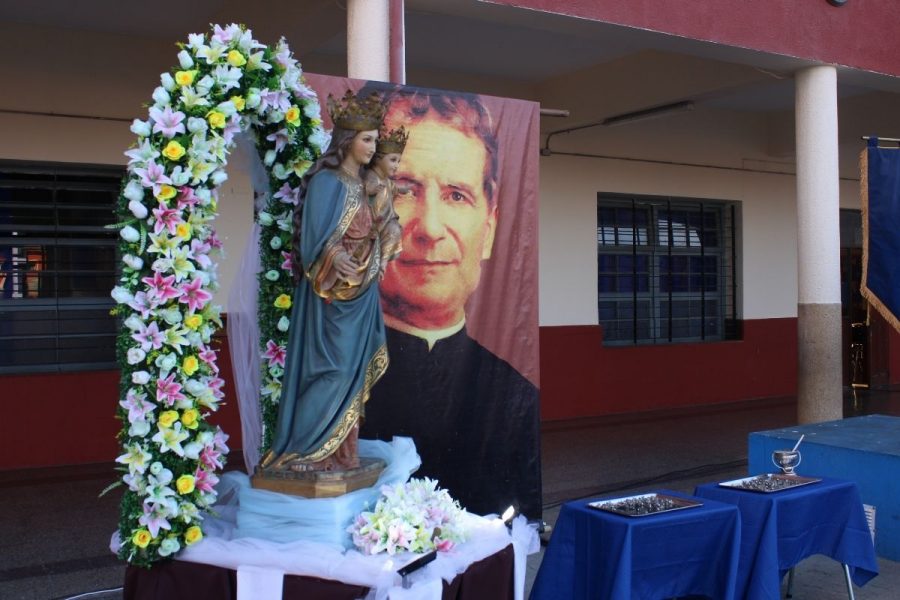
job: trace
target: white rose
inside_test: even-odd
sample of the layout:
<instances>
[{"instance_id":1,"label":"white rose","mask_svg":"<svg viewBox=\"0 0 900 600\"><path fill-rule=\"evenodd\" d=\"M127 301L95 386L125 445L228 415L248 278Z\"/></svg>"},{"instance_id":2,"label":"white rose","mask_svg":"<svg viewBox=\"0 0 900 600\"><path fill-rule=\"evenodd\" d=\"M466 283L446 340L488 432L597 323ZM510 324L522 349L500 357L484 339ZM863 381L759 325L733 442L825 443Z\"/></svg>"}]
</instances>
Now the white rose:
<instances>
[{"instance_id":1,"label":"white rose","mask_svg":"<svg viewBox=\"0 0 900 600\"><path fill-rule=\"evenodd\" d=\"M144 219L148 216L148 211L146 207L140 201L136 200L131 200L128 205L129 209L136 218L140 219Z\"/></svg>"},{"instance_id":2,"label":"white rose","mask_svg":"<svg viewBox=\"0 0 900 600\"><path fill-rule=\"evenodd\" d=\"M271 226L274 222L272 215L264 211L259 211L257 219L260 225L265 226Z\"/></svg>"},{"instance_id":3,"label":"white rose","mask_svg":"<svg viewBox=\"0 0 900 600\"><path fill-rule=\"evenodd\" d=\"M311 100L306 102L303 108L304 114L311 119L315 119L320 117L321 111L320 105L316 100Z\"/></svg>"},{"instance_id":4,"label":"white rose","mask_svg":"<svg viewBox=\"0 0 900 600\"><path fill-rule=\"evenodd\" d=\"M144 385L148 383L150 379L150 374L145 371L138 371L132 374L132 383L139 385Z\"/></svg>"},{"instance_id":5,"label":"white rose","mask_svg":"<svg viewBox=\"0 0 900 600\"><path fill-rule=\"evenodd\" d=\"M161 74L160 78L162 86L168 91L174 90L176 86L176 83L172 76L167 72Z\"/></svg>"},{"instance_id":6,"label":"white rose","mask_svg":"<svg viewBox=\"0 0 900 600\"><path fill-rule=\"evenodd\" d=\"M227 171L221 170L214 171L211 176L211 181L214 186L218 186L225 182L228 178Z\"/></svg>"},{"instance_id":7,"label":"white rose","mask_svg":"<svg viewBox=\"0 0 900 600\"><path fill-rule=\"evenodd\" d=\"M171 371L175 367L177 362L174 353L167 354L158 356L154 364L161 369L167 371Z\"/></svg>"},{"instance_id":8,"label":"white rose","mask_svg":"<svg viewBox=\"0 0 900 600\"><path fill-rule=\"evenodd\" d=\"M145 437L150 431L150 426L148 422L142 419L133 422L129 429L129 435L133 437Z\"/></svg>"},{"instance_id":9,"label":"white rose","mask_svg":"<svg viewBox=\"0 0 900 600\"><path fill-rule=\"evenodd\" d=\"M206 120L200 118L194 117L189 117L187 123L187 129L192 133L196 133L203 132L207 131L208 126Z\"/></svg>"},{"instance_id":10,"label":"white rose","mask_svg":"<svg viewBox=\"0 0 900 600\"><path fill-rule=\"evenodd\" d=\"M158 552L160 556L165 557L175 553L180 549L180 545L176 539L167 537L161 543Z\"/></svg>"},{"instance_id":11,"label":"white rose","mask_svg":"<svg viewBox=\"0 0 900 600\"><path fill-rule=\"evenodd\" d=\"M122 257L123 262L130 268L134 270L140 270L143 265L143 260L139 257L129 254L127 254Z\"/></svg>"},{"instance_id":12,"label":"white rose","mask_svg":"<svg viewBox=\"0 0 900 600\"><path fill-rule=\"evenodd\" d=\"M232 117L237 111L234 103L229 100L221 103L217 105L216 110L223 113L227 117Z\"/></svg>"},{"instance_id":13,"label":"white rose","mask_svg":"<svg viewBox=\"0 0 900 600\"><path fill-rule=\"evenodd\" d=\"M186 458L190 459L195 460L199 459L199 455L203 448L203 446L196 442L191 442L183 446L184 453Z\"/></svg>"},{"instance_id":14,"label":"white rose","mask_svg":"<svg viewBox=\"0 0 900 600\"><path fill-rule=\"evenodd\" d=\"M272 237L269 244L273 250L279 250L282 246L282 240L278 237Z\"/></svg>"},{"instance_id":15,"label":"white rose","mask_svg":"<svg viewBox=\"0 0 900 600\"><path fill-rule=\"evenodd\" d=\"M152 98L156 103L164 106L170 104L171 99L169 94L164 87L160 86L155 88L153 93Z\"/></svg>"},{"instance_id":16,"label":"white rose","mask_svg":"<svg viewBox=\"0 0 900 600\"><path fill-rule=\"evenodd\" d=\"M269 112L265 122L272 124L275 123L279 123L284 120L285 116L285 112L275 109Z\"/></svg>"},{"instance_id":17,"label":"white rose","mask_svg":"<svg viewBox=\"0 0 900 600\"><path fill-rule=\"evenodd\" d=\"M215 80L210 76L206 74L200 81L196 83L196 88L197 92L203 95L207 95L215 83Z\"/></svg>"},{"instance_id":18,"label":"white rose","mask_svg":"<svg viewBox=\"0 0 900 600\"><path fill-rule=\"evenodd\" d=\"M120 235L125 241L133 243L140 240L140 233L134 228L130 226L124 226L120 231Z\"/></svg>"},{"instance_id":19,"label":"white rose","mask_svg":"<svg viewBox=\"0 0 900 600\"><path fill-rule=\"evenodd\" d=\"M279 331L283 332L287 332L289 328L290 324L290 320L286 316L282 316L279 320L276 326Z\"/></svg>"},{"instance_id":20,"label":"white rose","mask_svg":"<svg viewBox=\"0 0 900 600\"><path fill-rule=\"evenodd\" d=\"M177 55L180 65L182 69L189 69L193 66L194 62L189 54L186 50L182 50Z\"/></svg>"},{"instance_id":21,"label":"white rose","mask_svg":"<svg viewBox=\"0 0 900 600\"><path fill-rule=\"evenodd\" d=\"M111 296L117 303L122 304L129 302L134 298L131 292L124 288L119 286L115 286L111 291Z\"/></svg>"},{"instance_id":22,"label":"white rose","mask_svg":"<svg viewBox=\"0 0 900 600\"><path fill-rule=\"evenodd\" d=\"M151 126L147 121L143 121L138 119L134 119L130 128L133 133L141 137L148 137L151 133Z\"/></svg>"},{"instance_id":23,"label":"white rose","mask_svg":"<svg viewBox=\"0 0 900 600\"><path fill-rule=\"evenodd\" d=\"M144 196L144 189L138 180L130 180L123 192L124 197L131 201L140 202Z\"/></svg>"},{"instance_id":24,"label":"white rose","mask_svg":"<svg viewBox=\"0 0 900 600\"><path fill-rule=\"evenodd\" d=\"M191 379L186 382L185 387L186 391L194 396L198 396L204 393L208 389L206 384L194 379Z\"/></svg>"},{"instance_id":25,"label":"white rose","mask_svg":"<svg viewBox=\"0 0 900 600\"><path fill-rule=\"evenodd\" d=\"M127 353L127 360L128 364L134 365L139 363L143 361L146 357L146 353L142 349L138 348L130 348Z\"/></svg>"},{"instance_id":26,"label":"white rose","mask_svg":"<svg viewBox=\"0 0 900 600\"><path fill-rule=\"evenodd\" d=\"M140 330L144 325L144 321L136 314L131 314L123 323L127 328L133 331Z\"/></svg>"},{"instance_id":27,"label":"white rose","mask_svg":"<svg viewBox=\"0 0 900 600\"><path fill-rule=\"evenodd\" d=\"M266 152L264 157L264 161L263 161L265 165L271 167L275 161L277 157L277 152L273 149L271 149Z\"/></svg>"},{"instance_id":28,"label":"white rose","mask_svg":"<svg viewBox=\"0 0 900 600\"><path fill-rule=\"evenodd\" d=\"M200 200L200 206L207 206L210 204L212 195L210 189L203 187L195 190L195 194Z\"/></svg>"},{"instance_id":29,"label":"white rose","mask_svg":"<svg viewBox=\"0 0 900 600\"><path fill-rule=\"evenodd\" d=\"M277 179L282 180L286 179L288 177L293 173L292 169L288 169L281 163L276 163L272 168L272 173Z\"/></svg>"}]
</instances>

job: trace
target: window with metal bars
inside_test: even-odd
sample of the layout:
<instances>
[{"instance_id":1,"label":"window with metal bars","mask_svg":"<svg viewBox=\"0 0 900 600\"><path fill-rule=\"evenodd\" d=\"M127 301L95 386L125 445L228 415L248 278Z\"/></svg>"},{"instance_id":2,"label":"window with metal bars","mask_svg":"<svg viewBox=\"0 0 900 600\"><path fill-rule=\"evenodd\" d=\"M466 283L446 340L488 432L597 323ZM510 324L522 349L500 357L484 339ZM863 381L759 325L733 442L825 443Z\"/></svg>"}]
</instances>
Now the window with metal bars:
<instances>
[{"instance_id":1,"label":"window with metal bars","mask_svg":"<svg viewBox=\"0 0 900 600\"><path fill-rule=\"evenodd\" d=\"M740 338L740 329L736 315L737 295L735 231L736 224L735 205L719 201L682 198L599 193L597 203L598 291L598 313L605 345L626 345L725 340Z\"/></svg>"},{"instance_id":2,"label":"window with metal bars","mask_svg":"<svg viewBox=\"0 0 900 600\"><path fill-rule=\"evenodd\" d=\"M0 162L0 374L115 368L116 320L108 313L114 304L109 294L116 277L116 231L103 227L113 221L113 211L124 171L120 168L8 162Z\"/></svg>"}]
</instances>

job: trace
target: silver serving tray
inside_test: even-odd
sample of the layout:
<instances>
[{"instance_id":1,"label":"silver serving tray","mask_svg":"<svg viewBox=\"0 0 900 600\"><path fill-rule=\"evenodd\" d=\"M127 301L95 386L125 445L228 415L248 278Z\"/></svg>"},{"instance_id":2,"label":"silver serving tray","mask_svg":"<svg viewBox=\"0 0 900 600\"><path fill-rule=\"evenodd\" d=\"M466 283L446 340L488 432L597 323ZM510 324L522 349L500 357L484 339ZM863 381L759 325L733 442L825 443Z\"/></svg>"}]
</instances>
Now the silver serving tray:
<instances>
[{"instance_id":1,"label":"silver serving tray","mask_svg":"<svg viewBox=\"0 0 900 600\"><path fill-rule=\"evenodd\" d=\"M587 503L588 507L595 509L630 517L641 517L701 506L703 502L657 493L648 493L639 495L596 501Z\"/></svg>"},{"instance_id":2,"label":"silver serving tray","mask_svg":"<svg viewBox=\"0 0 900 600\"><path fill-rule=\"evenodd\" d=\"M718 483L718 485L722 487L761 493L773 493L815 483L820 482L821 478L806 477L795 475L779 474L765 474L733 480Z\"/></svg>"}]
</instances>

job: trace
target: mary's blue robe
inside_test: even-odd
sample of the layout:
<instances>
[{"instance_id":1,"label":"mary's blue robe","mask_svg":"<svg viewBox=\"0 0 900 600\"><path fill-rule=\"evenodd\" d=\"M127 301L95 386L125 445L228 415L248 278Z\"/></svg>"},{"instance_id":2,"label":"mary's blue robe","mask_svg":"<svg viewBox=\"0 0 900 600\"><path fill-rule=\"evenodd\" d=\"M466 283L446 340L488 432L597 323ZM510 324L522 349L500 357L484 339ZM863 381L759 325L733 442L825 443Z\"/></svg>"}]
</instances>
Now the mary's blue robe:
<instances>
[{"instance_id":1,"label":"mary's blue robe","mask_svg":"<svg viewBox=\"0 0 900 600\"><path fill-rule=\"evenodd\" d=\"M300 238L302 266L305 275L295 290L278 419L270 452L262 460L263 466L316 462L331 456L341 445L358 422L373 385L384 374L388 363L383 320L379 298L378 281L380 262L380 245L376 228L365 244L369 244L352 285L336 279L331 263L338 252L346 251L345 236L356 218L365 217L371 221L370 215L357 215L358 211L371 211L360 181L337 171L322 170L311 178L304 203Z\"/></svg>"}]
</instances>

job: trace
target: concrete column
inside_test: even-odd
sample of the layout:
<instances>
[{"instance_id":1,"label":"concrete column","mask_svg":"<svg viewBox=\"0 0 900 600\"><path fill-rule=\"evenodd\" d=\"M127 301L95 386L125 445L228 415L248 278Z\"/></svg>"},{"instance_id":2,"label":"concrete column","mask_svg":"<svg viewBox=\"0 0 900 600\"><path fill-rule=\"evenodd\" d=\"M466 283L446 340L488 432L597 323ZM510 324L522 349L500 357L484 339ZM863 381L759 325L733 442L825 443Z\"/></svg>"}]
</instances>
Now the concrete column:
<instances>
[{"instance_id":1,"label":"concrete column","mask_svg":"<svg viewBox=\"0 0 900 600\"><path fill-rule=\"evenodd\" d=\"M842 418L842 368L841 333L839 194L836 70L833 66L814 66L796 73L796 132L798 235L798 419L801 424Z\"/></svg>"},{"instance_id":2,"label":"concrete column","mask_svg":"<svg viewBox=\"0 0 900 600\"><path fill-rule=\"evenodd\" d=\"M348 76L353 78L382 81L389 81L390 75L390 0L348 0L347 7L348 12L347 37Z\"/></svg>"}]
</instances>

